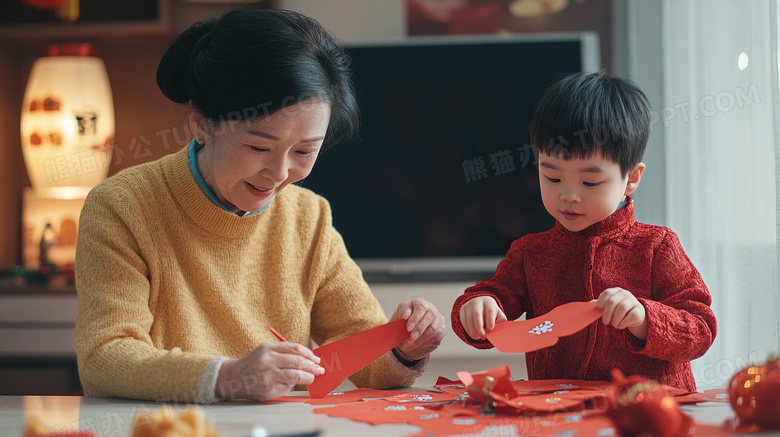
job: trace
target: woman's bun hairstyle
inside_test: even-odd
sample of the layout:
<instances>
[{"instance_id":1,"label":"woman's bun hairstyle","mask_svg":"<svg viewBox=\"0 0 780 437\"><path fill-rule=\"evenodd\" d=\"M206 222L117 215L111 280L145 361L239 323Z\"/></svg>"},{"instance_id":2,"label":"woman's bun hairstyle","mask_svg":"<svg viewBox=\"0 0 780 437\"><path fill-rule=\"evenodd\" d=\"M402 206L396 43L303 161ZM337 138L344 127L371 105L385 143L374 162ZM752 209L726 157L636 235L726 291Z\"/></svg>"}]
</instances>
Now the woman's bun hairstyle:
<instances>
[{"instance_id":1,"label":"woman's bun hairstyle","mask_svg":"<svg viewBox=\"0 0 780 437\"><path fill-rule=\"evenodd\" d=\"M157 83L165 96L176 103L189 103L193 109L212 121L251 119L267 115L291 105L311 99L328 102L332 109L327 142L334 143L351 135L357 130L359 115L351 74L349 57L328 32L316 21L297 12L284 10L232 10L219 17L196 23L176 38L162 58L157 71Z\"/></svg>"},{"instance_id":2,"label":"woman's bun hairstyle","mask_svg":"<svg viewBox=\"0 0 780 437\"><path fill-rule=\"evenodd\" d=\"M203 45L202 39L216 27L218 21L215 17L204 21L195 23L176 38L161 59L156 76L158 86L167 98L177 103L188 103L191 99L188 84L191 63L195 48Z\"/></svg>"}]
</instances>

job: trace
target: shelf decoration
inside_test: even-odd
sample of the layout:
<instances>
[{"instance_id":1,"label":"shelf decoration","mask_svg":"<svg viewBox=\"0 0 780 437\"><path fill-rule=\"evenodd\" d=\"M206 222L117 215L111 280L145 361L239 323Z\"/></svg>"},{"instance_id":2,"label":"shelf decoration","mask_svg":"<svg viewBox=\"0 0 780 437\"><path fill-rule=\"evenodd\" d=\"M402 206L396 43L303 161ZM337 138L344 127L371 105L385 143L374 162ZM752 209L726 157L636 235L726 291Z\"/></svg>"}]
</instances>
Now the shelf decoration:
<instances>
[{"instance_id":1,"label":"shelf decoration","mask_svg":"<svg viewBox=\"0 0 780 437\"><path fill-rule=\"evenodd\" d=\"M79 0L24 0L24 4L31 6L39 10L49 10L54 9L57 17L66 22L75 22L79 17L80 9L79 4Z\"/></svg>"},{"instance_id":2,"label":"shelf decoration","mask_svg":"<svg viewBox=\"0 0 780 437\"><path fill-rule=\"evenodd\" d=\"M65 199L84 198L91 188L106 178L110 165L115 126L113 99L107 72L96 47L90 44L71 44L53 44L46 49L44 56L36 60L33 66L24 96L21 119L21 141L26 167L34 191L39 197Z\"/></svg>"}]
</instances>

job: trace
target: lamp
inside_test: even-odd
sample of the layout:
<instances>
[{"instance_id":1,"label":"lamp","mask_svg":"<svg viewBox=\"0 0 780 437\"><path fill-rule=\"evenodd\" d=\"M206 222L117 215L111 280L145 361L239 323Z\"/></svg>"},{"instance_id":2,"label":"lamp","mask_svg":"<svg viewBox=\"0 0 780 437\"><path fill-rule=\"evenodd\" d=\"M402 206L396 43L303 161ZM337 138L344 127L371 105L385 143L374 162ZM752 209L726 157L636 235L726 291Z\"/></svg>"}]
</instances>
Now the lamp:
<instances>
[{"instance_id":1,"label":"lamp","mask_svg":"<svg viewBox=\"0 0 780 437\"><path fill-rule=\"evenodd\" d=\"M33 65L24 96L21 118L21 141L26 168L35 194L39 197L65 199L84 198L91 188L106 178L111 158L115 125L112 93L106 69L94 45L83 43L51 44Z\"/></svg>"}]
</instances>

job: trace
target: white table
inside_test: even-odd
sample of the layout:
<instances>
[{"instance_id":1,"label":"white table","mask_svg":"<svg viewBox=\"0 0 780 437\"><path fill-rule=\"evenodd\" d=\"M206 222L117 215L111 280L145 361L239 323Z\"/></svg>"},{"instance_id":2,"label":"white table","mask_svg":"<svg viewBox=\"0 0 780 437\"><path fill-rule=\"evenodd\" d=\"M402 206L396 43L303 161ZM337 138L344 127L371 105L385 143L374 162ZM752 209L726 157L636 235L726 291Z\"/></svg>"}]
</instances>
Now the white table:
<instances>
[{"instance_id":1,"label":"white table","mask_svg":"<svg viewBox=\"0 0 780 437\"><path fill-rule=\"evenodd\" d=\"M36 415L55 431L79 427L96 432L99 437L131 437L133 424L132 417L137 409L152 411L160 408L158 403L109 398L95 398L72 396L9 396L0 398L0 437L22 437L26 417ZM364 437L402 436L419 432L419 428L409 425L383 425L374 427L369 425L312 413L313 409L319 407L301 403L282 403L272 404L230 402L208 406L180 405L179 408L204 408L207 420L225 437L248 436L254 425L262 425L273 436L321 429L323 437L359 436ZM703 404L682 406L683 411L702 423L719 424L734 414L729 405L724 403L701 403ZM771 436L780 437L780 431L749 435L766 437Z\"/></svg>"}]
</instances>

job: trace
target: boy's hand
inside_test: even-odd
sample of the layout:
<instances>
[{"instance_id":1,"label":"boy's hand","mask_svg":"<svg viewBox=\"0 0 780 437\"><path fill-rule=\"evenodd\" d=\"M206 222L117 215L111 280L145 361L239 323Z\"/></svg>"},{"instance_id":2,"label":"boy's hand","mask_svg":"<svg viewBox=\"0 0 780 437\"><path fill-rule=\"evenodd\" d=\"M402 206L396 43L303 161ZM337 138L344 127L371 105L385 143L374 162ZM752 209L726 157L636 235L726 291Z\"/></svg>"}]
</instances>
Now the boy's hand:
<instances>
[{"instance_id":1,"label":"boy's hand","mask_svg":"<svg viewBox=\"0 0 780 437\"><path fill-rule=\"evenodd\" d=\"M618 329L628 329L637 338L644 341L647 337L647 327L646 312L644 307L631 292L619 287L607 289L600 294L597 300L597 307L603 310L602 320L605 324L610 325Z\"/></svg>"},{"instance_id":2,"label":"boy's hand","mask_svg":"<svg viewBox=\"0 0 780 437\"><path fill-rule=\"evenodd\" d=\"M485 339L488 332L494 329L497 322L507 321L506 315L502 312L496 301L492 297L484 296L480 296L467 301L461 308L459 313L460 321L468 335L472 338L477 340L481 340Z\"/></svg>"}]
</instances>

